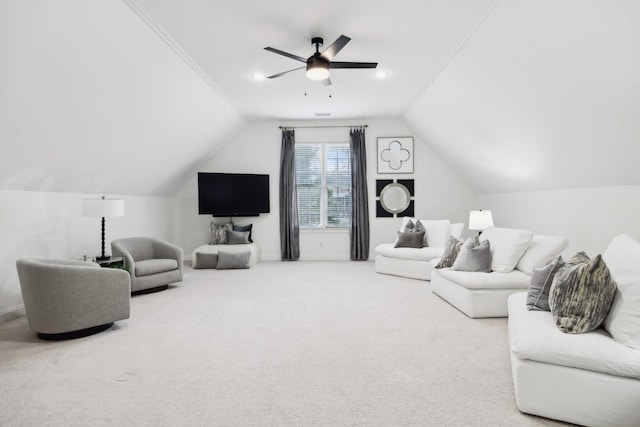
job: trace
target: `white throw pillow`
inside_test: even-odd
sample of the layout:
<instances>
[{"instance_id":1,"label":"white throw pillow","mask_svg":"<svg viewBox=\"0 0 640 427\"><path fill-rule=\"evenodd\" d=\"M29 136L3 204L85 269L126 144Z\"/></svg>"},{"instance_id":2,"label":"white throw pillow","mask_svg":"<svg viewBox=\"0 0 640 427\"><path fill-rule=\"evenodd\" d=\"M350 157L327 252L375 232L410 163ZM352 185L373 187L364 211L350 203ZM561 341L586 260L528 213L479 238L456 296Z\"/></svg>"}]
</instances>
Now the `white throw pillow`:
<instances>
[{"instance_id":1,"label":"white throw pillow","mask_svg":"<svg viewBox=\"0 0 640 427\"><path fill-rule=\"evenodd\" d=\"M447 239L448 241L449 236L452 236L456 238L456 239L460 239L464 230L464 223L451 223L448 228L448 232Z\"/></svg>"},{"instance_id":2,"label":"white throw pillow","mask_svg":"<svg viewBox=\"0 0 640 427\"><path fill-rule=\"evenodd\" d=\"M426 230L426 234L427 246L432 247L440 248L444 248L446 244L449 234L449 227L450 221L445 219L441 220L430 220L422 219L421 222L424 226Z\"/></svg>"},{"instance_id":3,"label":"white throw pillow","mask_svg":"<svg viewBox=\"0 0 640 427\"><path fill-rule=\"evenodd\" d=\"M620 235L613 239L603 254L603 258L608 267L617 286L615 295L607 317L604 322L604 326L615 341L635 349L640 349L640 243L628 235Z\"/></svg>"},{"instance_id":4,"label":"white throw pillow","mask_svg":"<svg viewBox=\"0 0 640 427\"><path fill-rule=\"evenodd\" d=\"M507 273L512 271L528 247L532 239L533 235L531 231L518 229L513 229L497 227L489 227L484 230L480 236L480 241L489 240L491 249L491 270L496 272Z\"/></svg>"},{"instance_id":5,"label":"white throw pillow","mask_svg":"<svg viewBox=\"0 0 640 427\"><path fill-rule=\"evenodd\" d=\"M568 245L568 241L565 237L559 236L539 235L535 234L533 237L527 249L518 262L516 266L517 269L531 276L535 268L539 268L547 264L558 256Z\"/></svg>"}]
</instances>

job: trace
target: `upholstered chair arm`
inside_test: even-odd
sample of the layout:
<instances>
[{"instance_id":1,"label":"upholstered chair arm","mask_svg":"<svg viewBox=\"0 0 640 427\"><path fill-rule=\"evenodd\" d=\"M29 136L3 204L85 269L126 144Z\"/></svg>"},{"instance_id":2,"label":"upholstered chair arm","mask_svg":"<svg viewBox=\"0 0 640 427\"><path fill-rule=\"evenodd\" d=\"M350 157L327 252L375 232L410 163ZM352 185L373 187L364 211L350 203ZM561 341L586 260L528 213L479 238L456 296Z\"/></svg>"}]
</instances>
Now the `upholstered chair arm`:
<instances>
[{"instance_id":1,"label":"upholstered chair arm","mask_svg":"<svg viewBox=\"0 0 640 427\"><path fill-rule=\"evenodd\" d=\"M112 241L111 245L112 251L112 256L122 256L124 260L124 267L131 275L135 276L135 261L133 256L125 246L120 242L116 241Z\"/></svg>"},{"instance_id":2,"label":"upholstered chair arm","mask_svg":"<svg viewBox=\"0 0 640 427\"><path fill-rule=\"evenodd\" d=\"M179 247L170 243L161 241L154 241L154 247L155 253L158 258L175 259L178 263L180 269L183 262L183 250Z\"/></svg>"}]
</instances>

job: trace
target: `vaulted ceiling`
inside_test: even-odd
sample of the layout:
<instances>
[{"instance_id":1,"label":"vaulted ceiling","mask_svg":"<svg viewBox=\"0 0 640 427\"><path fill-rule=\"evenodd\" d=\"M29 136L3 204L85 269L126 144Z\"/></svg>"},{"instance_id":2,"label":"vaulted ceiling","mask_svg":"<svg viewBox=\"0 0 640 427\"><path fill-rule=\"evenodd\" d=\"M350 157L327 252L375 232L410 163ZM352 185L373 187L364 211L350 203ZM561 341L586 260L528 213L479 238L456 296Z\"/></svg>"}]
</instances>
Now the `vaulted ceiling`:
<instances>
[{"instance_id":1,"label":"vaulted ceiling","mask_svg":"<svg viewBox=\"0 0 640 427\"><path fill-rule=\"evenodd\" d=\"M0 0L0 136L3 154L0 158L0 189L159 195L173 195L203 162L249 121L386 117L400 118L478 193L615 185L640 184L640 169L634 166L640 154L640 78L640 2L632 0L476 0L324 1L278 0L270 2L212 2L204 0L39 1ZM301 66L297 61L263 50L266 45L304 57L313 54L312 36L325 37L325 48L342 33L353 39L335 58L341 61L375 61L390 74L386 80L373 79L371 70L332 70L330 88L305 79L303 69L272 80L252 81L251 73L273 74Z\"/></svg>"}]
</instances>

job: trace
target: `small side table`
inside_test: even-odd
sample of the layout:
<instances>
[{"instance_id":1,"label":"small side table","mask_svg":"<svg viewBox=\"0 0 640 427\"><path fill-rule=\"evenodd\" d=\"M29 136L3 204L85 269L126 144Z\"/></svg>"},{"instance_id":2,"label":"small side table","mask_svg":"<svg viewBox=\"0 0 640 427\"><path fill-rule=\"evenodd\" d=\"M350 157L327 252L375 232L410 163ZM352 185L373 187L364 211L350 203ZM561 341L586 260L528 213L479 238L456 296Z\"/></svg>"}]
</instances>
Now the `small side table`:
<instances>
[{"instance_id":1,"label":"small side table","mask_svg":"<svg viewBox=\"0 0 640 427\"><path fill-rule=\"evenodd\" d=\"M106 260L95 260L95 262L104 268L117 268L124 269L124 258L122 257L112 257Z\"/></svg>"}]
</instances>

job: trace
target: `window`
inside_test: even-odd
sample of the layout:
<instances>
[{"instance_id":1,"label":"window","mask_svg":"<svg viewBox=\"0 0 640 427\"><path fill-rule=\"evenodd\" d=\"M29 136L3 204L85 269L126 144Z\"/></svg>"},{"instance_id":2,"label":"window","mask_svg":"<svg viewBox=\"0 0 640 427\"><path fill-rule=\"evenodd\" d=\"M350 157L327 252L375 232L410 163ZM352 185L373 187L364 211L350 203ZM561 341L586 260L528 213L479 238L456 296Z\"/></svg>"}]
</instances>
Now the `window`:
<instances>
[{"instance_id":1,"label":"window","mask_svg":"<svg viewBox=\"0 0 640 427\"><path fill-rule=\"evenodd\" d=\"M348 143L297 143L295 148L296 170L296 181L299 221L301 227L312 228L349 228L351 215L351 192L350 149Z\"/></svg>"}]
</instances>

